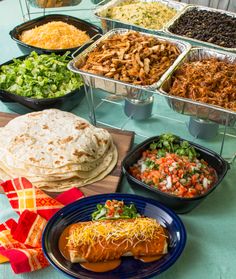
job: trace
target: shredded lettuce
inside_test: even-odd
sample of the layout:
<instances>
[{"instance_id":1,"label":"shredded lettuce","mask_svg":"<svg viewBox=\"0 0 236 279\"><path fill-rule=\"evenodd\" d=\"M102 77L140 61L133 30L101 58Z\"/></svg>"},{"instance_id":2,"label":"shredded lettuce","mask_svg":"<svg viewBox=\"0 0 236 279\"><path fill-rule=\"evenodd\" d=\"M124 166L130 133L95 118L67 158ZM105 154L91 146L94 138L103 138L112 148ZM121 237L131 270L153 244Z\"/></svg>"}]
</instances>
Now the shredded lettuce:
<instances>
[{"instance_id":1,"label":"shredded lettuce","mask_svg":"<svg viewBox=\"0 0 236 279\"><path fill-rule=\"evenodd\" d=\"M13 59L13 63L7 65L3 65L0 69L0 89L22 96L40 99L45 98L53 98L63 96L83 85L83 81L79 75L72 72L67 69L67 65L70 59L68 56L69 52L68 52L61 56L53 53L49 55L44 53L40 55L33 51L25 60Z\"/></svg>"}]
</instances>

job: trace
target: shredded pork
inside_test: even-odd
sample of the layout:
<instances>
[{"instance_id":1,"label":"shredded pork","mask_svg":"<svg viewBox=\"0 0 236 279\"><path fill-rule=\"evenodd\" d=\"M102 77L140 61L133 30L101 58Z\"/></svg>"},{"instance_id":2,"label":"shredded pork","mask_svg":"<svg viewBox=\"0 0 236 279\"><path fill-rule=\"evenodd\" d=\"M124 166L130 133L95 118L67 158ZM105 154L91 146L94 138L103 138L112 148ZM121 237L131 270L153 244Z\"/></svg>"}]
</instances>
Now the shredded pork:
<instances>
[{"instance_id":1,"label":"shredded pork","mask_svg":"<svg viewBox=\"0 0 236 279\"><path fill-rule=\"evenodd\" d=\"M236 64L230 63L225 61L221 61L214 58L209 59L205 59L201 61L197 61L185 63L176 71L173 77L173 82L169 92L172 95L187 98L189 98L193 100L211 104L226 108L231 110L236 111Z\"/></svg>"}]
</instances>

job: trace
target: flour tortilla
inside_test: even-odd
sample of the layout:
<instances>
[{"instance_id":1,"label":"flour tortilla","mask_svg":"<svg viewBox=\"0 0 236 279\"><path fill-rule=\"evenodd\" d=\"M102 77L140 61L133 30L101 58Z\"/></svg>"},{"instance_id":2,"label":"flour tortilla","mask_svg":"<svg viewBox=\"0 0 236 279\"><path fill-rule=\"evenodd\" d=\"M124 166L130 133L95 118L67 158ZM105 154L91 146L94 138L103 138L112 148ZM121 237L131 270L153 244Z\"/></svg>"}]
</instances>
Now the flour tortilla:
<instances>
[{"instance_id":1,"label":"flour tortilla","mask_svg":"<svg viewBox=\"0 0 236 279\"><path fill-rule=\"evenodd\" d=\"M59 168L44 168L26 164L21 161L18 161L12 157L12 155L2 148L0 148L0 162L1 162L8 168L19 174L20 173L25 173L25 174L34 176L35 175L60 175L65 173L69 173L75 171L84 171L86 172L92 170L102 163L103 160L106 155L106 153L100 158L97 160L93 162L86 162L79 164L69 164Z\"/></svg>"},{"instance_id":2,"label":"flour tortilla","mask_svg":"<svg viewBox=\"0 0 236 279\"><path fill-rule=\"evenodd\" d=\"M101 162L97 167L90 171L75 171L53 175L48 175L40 176L34 175L31 173L29 173L22 169L20 171L16 169L10 168L3 164L3 161L0 160L0 167L7 175L12 176L15 178L18 177L25 177L31 181L32 182L52 181L56 181L68 179L77 177L78 178L83 179L96 177L98 174L102 172L109 166L113 159L115 146L113 145L112 145L105 156L103 157Z\"/></svg>"},{"instance_id":3,"label":"flour tortilla","mask_svg":"<svg viewBox=\"0 0 236 279\"><path fill-rule=\"evenodd\" d=\"M35 186L48 191L55 192L61 192L73 187L80 187L102 179L113 169L117 162L118 156L117 150L108 131L93 126L85 120L70 113L52 109L28 114L16 118L11 121L4 127L0 129L0 179L5 180L23 176L30 180Z\"/></svg>"},{"instance_id":4,"label":"flour tortilla","mask_svg":"<svg viewBox=\"0 0 236 279\"><path fill-rule=\"evenodd\" d=\"M0 168L0 182L2 180L3 181L8 180L13 178L3 170Z\"/></svg>"},{"instance_id":5,"label":"flour tortilla","mask_svg":"<svg viewBox=\"0 0 236 279\"><path fill-rule=\"evenodd\" d=\"M50 192L62 192L67 190L73 187L81 187L86 185L91 184L104 178L112 171L116 164L117 163L118 155L117 149L115 148L113 152L113 158L110 164L105 170L95 177L93 178L82 179L76 178L65 180L50 182L41 182L33 183L35 186L43 190Z\"/></svg>"},{"instance_id":6,"label":"flour tortilla","mask_svg":"<svg viewBox=\"0 0 236 279\"><path fill-rule=\"evenodd\" d=\"M42 181L34 182L32 178L25 178L29 179L35 187L39 188L48 192L63 192L73 187L81 187L86 185L91 184L102 179L108 175L113 169L115 166L117 162L118 157L118 153L116 148L115 145L112 151L112 159L107 167L101 172L96 176L92 177L85 178L73 177L69 179L49 181ZM7 180L15 178L15 175L11 176L9 175L0 168L0 178L3 180Z\"/></svg>"},{"instance_id":7,"label":"flour tortilla","mask_svg":"<svg viewBox=\"0 0 236 279\"><path fill-rule=\"evenodd\" d=\"M25 164L45 168L59 168L69 164L79 164L87 162L89 163L94 162L103 156L106 152L111 142L111 136L108 131L92 126L89 122L70 113L54 109L31 113L18 117L9 122L0 132L0 148L4 149L11 154L13 158L18 162L22 162L23 169Z\"/></svg>"}]
</instances>

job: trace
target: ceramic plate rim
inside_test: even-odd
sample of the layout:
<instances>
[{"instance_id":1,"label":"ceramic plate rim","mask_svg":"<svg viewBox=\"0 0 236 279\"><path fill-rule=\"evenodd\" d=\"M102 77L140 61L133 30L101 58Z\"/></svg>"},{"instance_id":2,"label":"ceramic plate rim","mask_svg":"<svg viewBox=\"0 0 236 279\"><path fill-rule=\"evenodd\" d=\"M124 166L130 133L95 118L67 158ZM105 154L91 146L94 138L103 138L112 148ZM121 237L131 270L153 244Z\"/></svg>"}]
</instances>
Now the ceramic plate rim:
<instances>
[{"instance_id":1,"label":"ceramic plate rim","mask_svg":"<svg viewBox=\"0 0 236 279\"><path fill-rule=\"evenodd\" d=\"M76 277L70 273L68 269L68 273L63 269L56 263L51 255L50 251L47 251L46 244L48 234L50 234L49 230L54 224L59 217L62 219L66 218L67 214L65 213L71 210L75 205L80 204L93 199L99 198L104 199L102 198L112 199L118 198L129 199L134 199L134 204L137 199L148 204L154 205L157 209L161 209L173 219L176 223L180 232L181 237L178 242L178 246L171 258L162 265L160 270L144 277L132 277L135 278L150 278L163 272L172 266L178 259L182 253L185 247L187 238L186 230L182 221L178 215L173 211L154 199L148 198L133 194L117 193L112 193L108 194L102 194L86 197L78 200L65 206L57 212L51 217L43 231L42 240L42 244L43 252L45 256L51 265L57 270L61 272L65 275L71 278L79 278L81 277ZM81 278L90 278L83 275ZM80 276L79 272L77 276ZM75 213L79 210L77 209Z\"/></svg>"}]
</instances>

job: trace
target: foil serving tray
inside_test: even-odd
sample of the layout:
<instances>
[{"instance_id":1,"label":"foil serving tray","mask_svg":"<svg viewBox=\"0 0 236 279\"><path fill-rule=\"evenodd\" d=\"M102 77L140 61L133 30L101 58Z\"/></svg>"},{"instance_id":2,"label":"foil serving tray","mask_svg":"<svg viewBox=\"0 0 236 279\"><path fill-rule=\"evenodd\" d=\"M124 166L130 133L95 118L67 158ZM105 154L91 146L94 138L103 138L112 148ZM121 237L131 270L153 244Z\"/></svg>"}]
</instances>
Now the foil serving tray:
<instances>
[{"instance_id":1,"label":"foil serving tray","mask_svg":"<svg viewBox=\"0 0 236 279\"><path fill-rule=\"evenodd\" d=\"M130 83L124 82L103 76L83 71L79 69L76 65L82 64L86 60L87 56L92 50L96 48L99 43L111 37L116 34L124 34L131 31L126 29L114 29L108 32L78 55L73 57L75 58L68 63L68 69L76 73L80 74L83 79L85 84L93 88L101 89L109 93L118 95L132 99L144 100L148 97L154 93L152 92L150 95L150 91L154 91L158 88L169 75L173 68L175 68L178 64L185 56L190 50L191 46L189 43L184 42L174 39L168 38L161 36L139 32L146 36L151 36L158 39L159 41L168 42L176 46L180 50L180 54L171 66L161 77L158 81L151 85L146 86L134 85Z\"/></svg>"},{"instance_id":2,"label":"foil serving tray","mask_svg":"<svg viewBox=\"0 0 236 279\"><path fill-rule=\"evenodd\" d=\"M43 8L57 8L61 7L74 6L80 4L82 0L27 0L32 7Z\"/></svg>"},{"instance_id":3,"label":"foil serving tray","mask_svg":"<svg viewBox=\"0 0 236 279\"><path fill-rule=\"evenodd\" d=\"M137 31L145 32L151 34L156 34L164 30L168 23L178 16L188 5L184 3L174 1L170 0L171 1L165 0L140 0L140 2L156 2L161 3L176 10L177 14L160 29L151 29L128 23L106 17L106 13L109 8L118 6L122 3L128 1L126 0L114 0L110 1L106 4L95 9L94 14L95 16L101 20L101 25L104 31L106 32L115 28L120 28L131 29Z\"/></svg>"},{"instance_id":4,"label":"foil serving tray","mask_svg":"<svg viewBox=\"0 0 236 279\"><path fill-rule=\"evenodd\" d=\"M168 22L163 31L167 34L186 41L191 43L194 46L199 46L199 44L203 45L205 47L213 48L217 48L225 51L236 52L236 48L233 48L223 47L219 45L212 43L206 42L202 40L195 39L187 36L181 35L176 34L170 31L170 28L178 24L178 21L181 16L185 13L190 10L196 9L199 11L201 10L215 12L226 14L235 18L236 17L236 13L231 12L223 10L207 7L195 5L189 5L176 16L170 21Z\"/></svg>"},{"instance_id":5,"label":"foil serving tray","mask_svg":"<svg viewBox=\"0 0 236 279\"><path fill-rule=\"evenodd\" d=\"M199 47L201 48L192 48L187 54L180 62L177 66L171 68L171 72L168 73L168 76L161 86L158 90L159 93L167 98L168 105L175 111L179 113L187 115L196 117L202 119L210 120L219 124L230 126L234 126L236 121L236 112L222 107L213 105L206 103L196 101L186 98L179 97L168 94L172 81L172 76L180 67L184 62L198 61L207 58L215 58L226 61L232 63L236 63L236 54L231 53L217 50L213 49L205 48Z\"/></svg>"}]
</instances>

